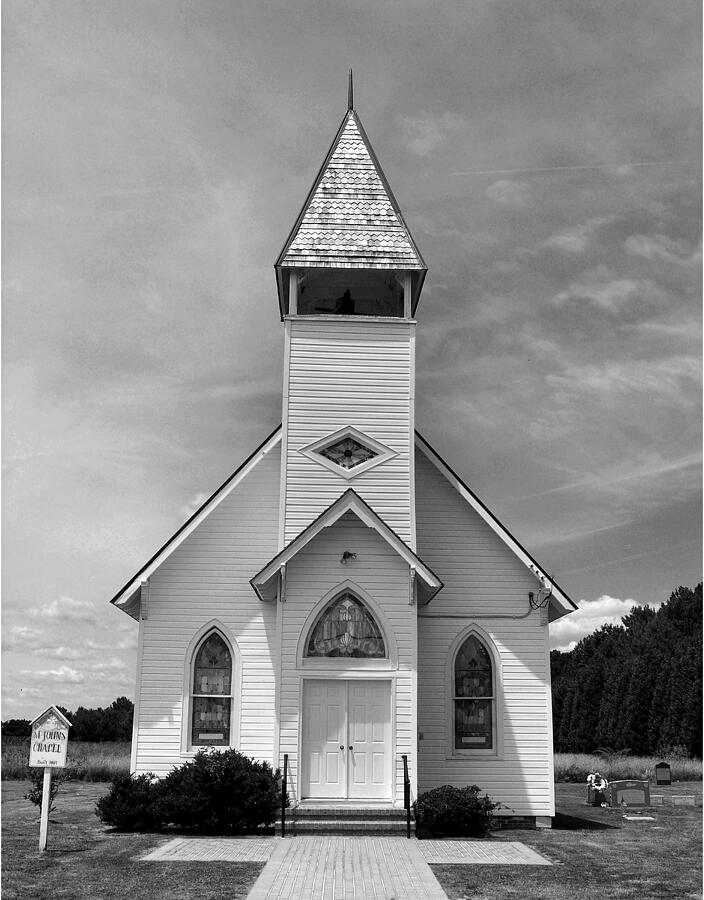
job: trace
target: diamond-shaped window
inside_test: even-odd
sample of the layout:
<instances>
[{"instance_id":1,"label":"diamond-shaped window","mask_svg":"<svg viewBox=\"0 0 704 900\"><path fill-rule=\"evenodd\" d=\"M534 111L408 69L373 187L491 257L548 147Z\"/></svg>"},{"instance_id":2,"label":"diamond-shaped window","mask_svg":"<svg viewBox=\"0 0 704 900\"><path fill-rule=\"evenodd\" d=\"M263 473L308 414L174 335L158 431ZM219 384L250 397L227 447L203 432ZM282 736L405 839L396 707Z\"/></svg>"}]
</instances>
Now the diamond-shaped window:
<instances>
[{"instance_id":1,"label":"diamond-shaped window","mask_svg":"<svg viewBox=\"0 0 704 900\"><path fill-rule=\"evenodd\" d=\"M301 449L303 454L348 479L353 477L397 455L396 452L350 426L323 438Z\"/></svg>"},{"instance_id":2,"label":"diamond-shaped window","mask_svg":"<svg viewBox=\"0 0 704 900\"><path fill-rule=\"evenodd\" d=\"M347 437L332 444L318 451L323 456L346 469L351 469L375 457L378 453L366 446L361 442L351 437Z\"/></svg>"}]
</instances>

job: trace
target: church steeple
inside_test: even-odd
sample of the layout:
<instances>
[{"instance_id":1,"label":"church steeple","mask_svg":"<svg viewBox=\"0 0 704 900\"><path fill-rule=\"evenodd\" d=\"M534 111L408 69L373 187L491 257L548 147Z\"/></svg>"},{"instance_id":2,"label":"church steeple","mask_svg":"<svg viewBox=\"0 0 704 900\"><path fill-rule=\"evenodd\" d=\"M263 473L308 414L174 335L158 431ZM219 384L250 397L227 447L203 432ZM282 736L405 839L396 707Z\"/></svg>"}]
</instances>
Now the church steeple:
<instances>
[{"instance_id":1,"label":"church steeple","mask_svg":"<svg viewBox=\"0 0 704 900\"><path fill-rule=\"evenodd\" d=\"M353 105L352 74L350 70L347 111L300 213L275 265L281 315L342 314L411 317L415 312L427 268L406 224ZM295 311L290 307L293 294Z\"/></svg>"}]
</instances>

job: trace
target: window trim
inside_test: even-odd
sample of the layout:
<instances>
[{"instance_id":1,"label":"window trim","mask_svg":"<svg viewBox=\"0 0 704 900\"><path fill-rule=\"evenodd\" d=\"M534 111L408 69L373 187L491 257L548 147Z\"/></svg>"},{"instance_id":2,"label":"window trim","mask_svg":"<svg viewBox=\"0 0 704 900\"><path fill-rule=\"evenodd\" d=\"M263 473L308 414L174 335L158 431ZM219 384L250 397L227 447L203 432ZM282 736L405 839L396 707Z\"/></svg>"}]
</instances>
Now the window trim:
<instances>
[{"instance_id":1,"label":"window trim","mask_svg":"<svg viewBox=\"0 0 704 900\"><path fill-rule=\"evenodd\" d=\"M398 653L394 634L383 611L364 589L350 579L345 579L333 587L317 601L305 621L299 635L296 656L297 669L303 668L337 673L347 671L366 669L379 671L398 668ZM310 657L305 656L311 633L328 604L342 593L351 593L366 606L381 631L387 655L382 658Z\"/></svg>"},{"instance_id":2,"label":"window trim","mask_svg":"<svg viewBox=\"0 0 704 900\"><path fill-rule=\"evenodd\" d=\"M445 680L446 703L445 710L446 734L446 759L488 758L502 759L504 755L503 740L503 680L501 656L491 636L479 626L473 623L461 630L451 643L446 661ZM489 749L481 748L471 748L461 749L455 748L455 666L458 653L469 637L474 637L480 641L489 654L492 665L492 686L493 690L492 711L493 747Z\"/></svg>"},{"instance_id":3,"label":"window trim","mask_svg":"<svg viewBox=\"0 0 704 900\"><path fill-rule=\"evenodd\" d=\"M348 481L397 456L397 452L351 425L347 425L303 447L299 448L298 452L315 462ZM347 438L354 439L375 452L375 456L349 469L344 468L320 453L321 449Z\"/></svg>"},{"instance_id":4,"label":"window trim","mask_svg":"<svg viewBox=\"0 0 704 900\"><path fill-rule=\"evenodd\" d=\"M239 746L240 724L240 706L242 675L241 655L236 641L220 620L213 619L201 627L192 638L185 655L182 704L181 741L180 756L191 758L200 750L212 746L222 750ZM196 656L203 643L213 632L217 632L226 644L231 655L232 670L231 675L231 692L230 731L228 743L219 745L203 744L204 745L193 744L191 740L191 721L193 709L193 682Z\"/></svg>"}]
</instances>

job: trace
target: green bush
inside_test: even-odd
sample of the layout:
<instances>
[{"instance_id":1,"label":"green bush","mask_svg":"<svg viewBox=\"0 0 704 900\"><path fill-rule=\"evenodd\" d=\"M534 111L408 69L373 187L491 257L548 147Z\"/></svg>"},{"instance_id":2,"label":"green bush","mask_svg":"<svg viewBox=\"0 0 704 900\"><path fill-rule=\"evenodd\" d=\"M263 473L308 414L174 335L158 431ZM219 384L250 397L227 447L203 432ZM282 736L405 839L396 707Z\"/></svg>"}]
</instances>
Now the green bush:
<instances>
[{"instance_id":1,"label":"green bush","mask_svg":"<svg viewBox=\"0 0 704 900\"><path fill-rule=\"evenodd\" d=\"M113 778L110 792L98 800L95 811L103 823L127 831L147 831L158 830L164 823L159 804L160 785L153 774L149 773L140 775L121 774Z\"/></svg>"},{"instance_id":2,"label":"green bush","mask_svg":"<svg viewBox=\"0 0 704 900\"><path fill-rule=\"evenodd\" d=\"M419 795L414 804L414 809L417 825L421 828L437 835L454 836L479 836L485 834L491 826L493 811L500 805L491 801L487 795L479 796L479 787L475 785L462 788L445 785Z\"/></svg>"},{"instance_id":3,"label":"green bush","mask_svg":"<svg viewBox=\"0 0 704 900\"><path fill-rule=\"evenodd\" d=\"M40 812L42 807L43 795L44 769L39 767L27 767L28 775L32 787L24 795L24 799L28 800L39 807ZM55 812L54 800L57 794L65 782L71 780L75 777L75 772L70 768L57 768L52 771L49 793L49 813Z\"/></svg>"},{"instance_id":4,"label":"green bush","mask_svg":"<svg viewBox=\"0 0 704 900\"><path fill-rule=\"evenodd\" d=\"M191 831L221 834L241 834L254 832L273 823L280 802L281 788L279 772L273 772L269 764L255 761L233 750L200 750L193 760L175 768L160 782L152 774L136 776L120 775L114 778L110 793L97 802L96 813L103 823L125 830L157 830L171 824Z\"/></svg>"},{"instance_id":5,"label":"green bush","mask_svg":"<svg viewBox=\"0 0 704 900\"><path fill-rule=\"evenodd\" d=\"M259 827L271 825L274 821L280 800L280 779L268 763L255 761L232 749L222 751L200 750L193 760L171 771L160 785L160 811L165 821L192 830L213 833L241 834L255 832Z\"/></svg>"}]
</instances>

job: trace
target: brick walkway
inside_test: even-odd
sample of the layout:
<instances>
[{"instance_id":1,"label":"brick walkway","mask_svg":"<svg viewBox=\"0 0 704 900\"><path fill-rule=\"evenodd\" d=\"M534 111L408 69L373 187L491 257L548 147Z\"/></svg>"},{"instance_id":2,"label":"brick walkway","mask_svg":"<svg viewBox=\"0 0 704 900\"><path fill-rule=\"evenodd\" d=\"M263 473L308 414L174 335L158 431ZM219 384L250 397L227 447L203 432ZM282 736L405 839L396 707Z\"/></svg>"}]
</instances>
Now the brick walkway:
<instances>
[{"instance_id":1,"label":"brick walkway","mask_svg":"<svg viewBox=\"0 0 704 900\"><path fill-rule=\"evenodd\" d=\"M419 850L417 841L391 837L301 836L281 841L248 896L248 900L339 900L448 900L446 895Z\"/></svg>"},{"instance_id":2,"label":"brick walkway","mask_svg":"<svg viewBox=\"0 0 704 900\"><path fill-rule=\"evenodd\" d=\"M535 851L520 842L497 841L445 840L425 840L417 843L427 863L440 864L535 865L548 866L553 864Z\"/></svg>"},{"instance_id":3,"label":"brick walkway","mask_svg":"<svg viewBox=\"0 0 704 900\"><path fill-rule=\"evenodd\" d=\"M278 838L247 837L241 838L189 837L171 840L141 858L142 861L171 861L175 862L188 861L266 862L271 858L273 852L280 842Z\"/></svg>"},{"instance_id":4,"label":"brick walkway","mask_svg":"<svg viewBox=\"0 0 704 900\"><path fill-rule=\"evenodd\" d=\"M397 837L351 837L314 835L291 838L178 838L166 843L141 859L148 861L191 861L266 862L264 869L248 896L248 900L299 900L311 898L320 900L448 900L428 864L551 865L548 860L519 842L430 840L420 841Z\"/></svg>"}]
</instances>

